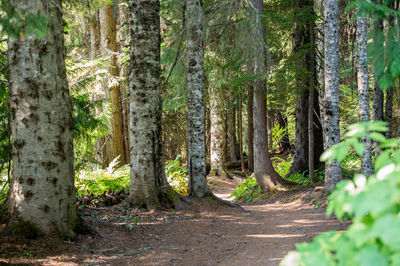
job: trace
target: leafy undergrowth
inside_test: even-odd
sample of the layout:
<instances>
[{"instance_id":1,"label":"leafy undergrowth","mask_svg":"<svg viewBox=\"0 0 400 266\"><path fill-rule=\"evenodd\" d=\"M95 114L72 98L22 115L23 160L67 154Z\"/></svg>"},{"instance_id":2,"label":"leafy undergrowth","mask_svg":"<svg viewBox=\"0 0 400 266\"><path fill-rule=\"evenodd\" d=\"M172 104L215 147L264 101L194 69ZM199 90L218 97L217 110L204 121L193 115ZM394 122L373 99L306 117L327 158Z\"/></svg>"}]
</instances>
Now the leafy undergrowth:
<instances>
[{"instance_id":1,"label":"leafy undergrowth","mask_svg":"<svg viewBox=\"0 0 400 266\"><path fill-rule=\"evenodd\" d=\"M335 214L339 219L349 218L353 221L347 231L325 233L318 236L310 243L304 243L296 245L296 250L289 253L280 265L400 265L400 163L400 139L386 139L382 133L388 129L384 122L372 122L355 124L349 127L350 131L346 135L346 139L340 143L327 150L322 157L329 162L335 160L341 162L352 149L361 157L364 151L364 144L359 140L363 137L367 136L380 143L379 148L384 151L377 157L375 164L375 173L368 178L361 174L356 174L354 180L345 180L339 183L334 191L329 197L329 204L327 210L327 215Z\"/></svg>"},{"instance_id":2,"label":"leafy undergrowth","mask_svg":"<svg viewBox=\"0 0 400 266\"><path fill-rule=\"evenodd\" d=\"M80 170L76 175L75 185L77 189L77 199L83 204L105 205L106 206L117 204L127 197L127 192L129 191L130 177L130 169L128 164L120 168L115 168L118 162L115 159L107 168L103 169L96 165L90 168ZM168 161L167 160L165 169L168 182L175 191L182 195L187 195L188 187L188 183L187 168L180 164L179 157L174 160Z\"/></svg>"},{"instance_id":3,"label":"leafy undergrowth","mask_svg":"<svg viewBox=\"0 0 400 266\"><path fill-rule=\"evenodd\" d=\"M245 203L249 203L257 201L261 198L269 197L271 195L263 193L254 176L253 176L246 179L243 183L238 185L231 195L233 196L235 201ZM272 159L275 169L280 176L285 176L289 170L291 165L293 161L293 158L290 154L286 160L282 158L278 157L273 157ZM305 173L301 173L299 172L286 177L287 180L291 181L303 186L306 186L312 182L309 176ZM318 180L323 180L323 174L320 170L316 170L315 175Z\"/></svg>"}]
</instances>

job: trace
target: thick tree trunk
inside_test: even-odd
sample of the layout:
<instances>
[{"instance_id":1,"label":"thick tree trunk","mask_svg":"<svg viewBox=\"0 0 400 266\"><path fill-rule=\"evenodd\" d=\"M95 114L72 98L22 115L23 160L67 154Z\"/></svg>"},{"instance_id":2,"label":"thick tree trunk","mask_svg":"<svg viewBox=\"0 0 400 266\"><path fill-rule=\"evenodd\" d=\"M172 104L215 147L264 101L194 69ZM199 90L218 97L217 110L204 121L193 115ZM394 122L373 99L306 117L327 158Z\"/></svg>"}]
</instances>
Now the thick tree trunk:
<instances>
[{"instance_id":1,"label":"thick tree trunk","mask_svg":"<svg viewBox=\"0 0 400 266\"><path fill-rule=\"evenodd\" d=\"M205 118L204 95L204 74L203 59L204 55L203 38L203 12L200 0L187 0L186 4L187 8L187 33L188 37L187 46L188 66L187 75L188 97L188 157L189 179L189 194L199 198L211 195L211 192L208 187L206 177L206 162L205 139Z\"/></svg>"},{"instance_id":2,"label":"thick tree trunk","mask_svg":"<svg viewBox=\"0 0 400 266\"><path fill-rule=\"evenodd\" d=\"M12 171L13 175L8 204L8 210L11 215L11 229L19 228L12 223L22 223L18 226L24 230L31 230L35 227L44 234L54 233L73 238L74 231L80 223L78 216L75 202L73 144L72 136L73 128L72 109L66 77L61 0L48 1L42 0L32 0L30 1L11 1L12 5L21 10L34 14L40 13L49 18L49 35L38 40L33 34L26 34L24 38L10 36L8 44L9 80L9 96L11 111L11 131L13 143L13 160ZM28 228L29 224L34 226Z\"/></svg>"},{"instance_id":3,"label":"thick tree trunk","mask_svg":"<svg viewBox=\"0 0 400 266\"><path fill-rule=\"evenodd\" d=\"M112 159L118 156L119 166L126 164L123 137L123 131L121 107L120 96L120 88L117 79L119 75L116 51L117 53L116 30L116 23L113 17L113 5L107 5L99 10L100 30L101 42L104 52L110 57L109 64L110 62L109 68L110 80L107 88L111 106L112 113L110 121L111 127Z\"/></svg>"},{"instance_id":4,"label":"thick tree trunk","mask_svg":"<svg viewBox=\"0 0 400 266\"><path fill-rule=\"evenodd\" d=\"M248 101L247 105L248 125L247 129L248 149L248 168L250 171L254 171L254 135L253 114L253 106L254 88L252 83L251 82L248 86Z\"/></svg>"},{"instance_id":5,"label":"thick tree trunk","mask_svg":"<svg viewBox=\"0 0 400 266\"><path fill-rule=\"evenodd\" d=\"M165 198L168 198L168 190L170 189L165 176L162 137L162 128L161 124L162 112L162 104L160 86L160 24L159 15L160 5L159 0L135 0L130 2L131 42L130 101L130 129L131 173L130 194L129 199L134 205L144 207L148 209L156 208L165 203Z\"/></svg>"},{"instance_id":6,"label":"thick tree trunk","mask_svg":"<svg viewBox=\"0 0 400 266\"><path fill-rule=\"evenodd\" d=\"M216 87L212 86L209 91L210 91L210 104L211 138L210 148L211 170L211 175L226 175L225 166L225 140L224 136L225 134L225 122L223 114L224 114L221 93Z\"/></svg>"},{"instance_id":7,"label":"thick tree trunk","mask_svg":"<svg viewBox=\"0 0 400 266\"><path fill-rule=\"evenodd\" d=\"M254 121L254 171L257 182L264 191L273 189L277 183L284 182L274 169L268 153L268 140L266 114L266 90L265 92L266 85L264 77L254 81L253 114ZM265 75L266 71L265 59L266 57L265 26L262 22L261 15L264 9L263 2L262 0L251 0L250 4L252 5L253 13L252 15L253 19L252 29L255 42L254 49L254 74Z\"/></svg>"},{"instance_id":8,"label":"thick tree trunk","mask_svg":"<svg viewBox=\"0 0 400 266\"><path fill-rule=\"evenodd\" d=\"M324 111L324 124L326 144L327 148L328 148L340 142L339 113L339 34L339 28L338 21L339 19L338 0L324 0L325 34L325 80ZM332 191L341 179L341 170L340 163L334 160L334 162L326 164L325 175L325 187L328 191Z\"/></svg>"},{"instance_id":9,"label":"thick tree trunk","mask_svg":"<svg viewBox=\"0 0 400 266\"><path fill-rule=\"evenodd\" d=\"M362 122L370 121L370 109L369 105L370 101L369 90L369 77L368 73L367 50L367 22L365 18L358 16L357 19L357 46L358 50L357 57L357 77L359 105L359 121ZM366 137L365 137L360 140L365 144L364 153L361 159L361 166L363 174L368 177L373 173L371 154L371 139Z\"/></svg>"}]
</instances>

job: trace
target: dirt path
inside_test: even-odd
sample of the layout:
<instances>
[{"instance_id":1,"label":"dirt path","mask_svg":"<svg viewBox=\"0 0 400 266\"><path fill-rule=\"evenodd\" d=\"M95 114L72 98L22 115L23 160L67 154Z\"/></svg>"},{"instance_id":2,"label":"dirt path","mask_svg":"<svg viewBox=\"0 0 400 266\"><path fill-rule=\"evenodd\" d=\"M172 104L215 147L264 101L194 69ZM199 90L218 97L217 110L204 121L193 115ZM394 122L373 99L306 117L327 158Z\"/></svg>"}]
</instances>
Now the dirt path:
<instances>
[{"instance_id":1,"label":"dirt path","mask_svg":"<svg viewBox=\"0 0 400 266\"><path fill-rule=\"evenodd\" d=\"M300 200L294 200L313 193L313 188L289 193L281 192L277 194L280 201L267 200L258 204L244 207L247 212L242 212L238 210L211 202L196 201L191 211L182 211L145 213L125 208L121 205L87 210L85 218L100 234L95 236L81 236L77 242L61 242L53 239L32 241L25 243L8 239L1 239L0 262L53 265L98 265L102 264L123 265L278 265L283 256L298 243L311 240L316 234L331 230L344 230L348 224L338 222L332 219L326 219L323 208L317 208ZM229 198L230 191L239 182L222 179L214 180L212 187L215 194Z\"/></svg>"}]
</instances>

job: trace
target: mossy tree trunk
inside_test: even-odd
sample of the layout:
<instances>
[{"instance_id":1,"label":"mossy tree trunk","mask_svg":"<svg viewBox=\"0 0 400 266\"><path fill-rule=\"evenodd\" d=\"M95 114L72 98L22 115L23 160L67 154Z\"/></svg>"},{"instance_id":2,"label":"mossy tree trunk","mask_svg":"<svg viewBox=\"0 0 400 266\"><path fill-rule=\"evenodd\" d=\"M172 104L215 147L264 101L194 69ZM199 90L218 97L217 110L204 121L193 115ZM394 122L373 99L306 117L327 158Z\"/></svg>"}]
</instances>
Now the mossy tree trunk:
<instances>
[{"instance_id":1,"label":"mossy tree trunk","mask_svg":"<svg viewBox=\"0 0 400 266\"><path fill-rule=\"evenodd\" d=\"M25 38L10 36L8 41L9 83L9 98L11 110L11 131L13 142L13 174L8 207L11 217L11 224L21 222L25 225L28 224L45 234L55 233L65 236L72 237L76 228L80 224L75 203L73 142L72 135L73 129L72 108L66 76L64 49L63 26L61 0L32 0L28 1L10 1L16 8L32 14L40 13L49 19L49 35L38 40L33 34L25 34ZM11 226L11 229L19 228Z\"/></svg>"}]
</instances>

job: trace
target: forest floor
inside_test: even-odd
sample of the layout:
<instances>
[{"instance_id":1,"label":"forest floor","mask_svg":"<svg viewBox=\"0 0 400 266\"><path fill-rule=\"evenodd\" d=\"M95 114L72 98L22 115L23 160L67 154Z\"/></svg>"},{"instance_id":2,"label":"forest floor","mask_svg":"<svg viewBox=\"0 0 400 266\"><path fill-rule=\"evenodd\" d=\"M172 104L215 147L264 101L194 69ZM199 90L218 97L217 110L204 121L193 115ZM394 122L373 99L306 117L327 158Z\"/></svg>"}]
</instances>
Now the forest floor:
<instances>
[{"instance_id":1,"label":"forest floor","mask_svg":"<svg viewBox=\"0 0 400 266\"><path fill-rule=\"evenodd\" d=\"M317 234L331 230L345 230L348 225L331 218L325 218L325 201L322 195L321 187L304 187L288 190L275 191L265 195L255 203L242 205L245 211L223 205L213 200L200 200L192 199L192 205L183 211L160 211L146 212L127 207L122 203L109 207L84 207L84 219L98 232L94 235L82 235L73 241L66 241L50 238L35 240L25 240L13 237L0 237L0 265L16 264L23 265L195 265L277 265L287 252L294 249L296 243L309 241ZM229 179L212 176L209 180L210 189L219 197L230 200L230 193L241 180L239 178Z\"/></svg>"}]
</instances>

